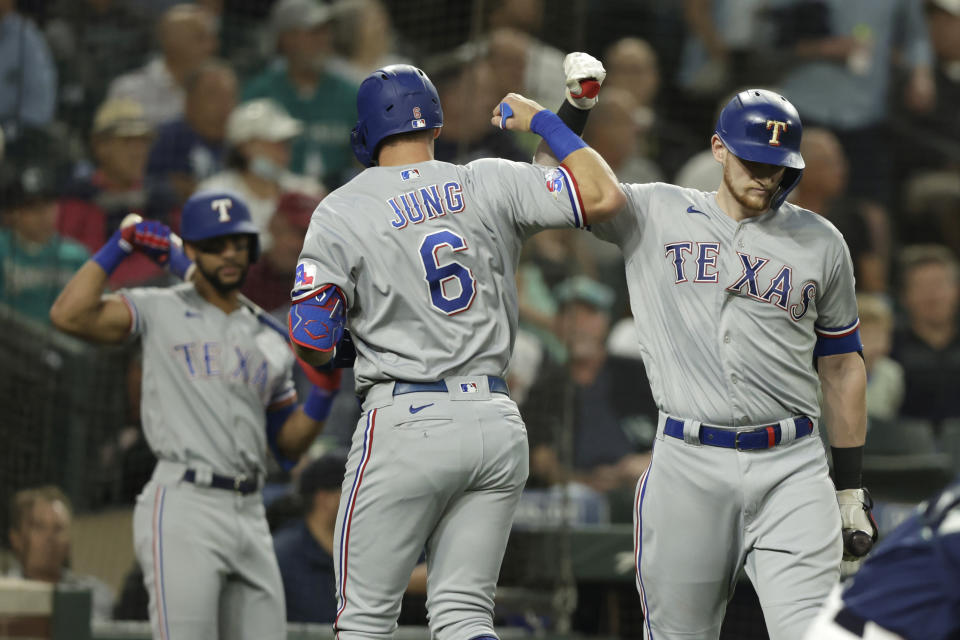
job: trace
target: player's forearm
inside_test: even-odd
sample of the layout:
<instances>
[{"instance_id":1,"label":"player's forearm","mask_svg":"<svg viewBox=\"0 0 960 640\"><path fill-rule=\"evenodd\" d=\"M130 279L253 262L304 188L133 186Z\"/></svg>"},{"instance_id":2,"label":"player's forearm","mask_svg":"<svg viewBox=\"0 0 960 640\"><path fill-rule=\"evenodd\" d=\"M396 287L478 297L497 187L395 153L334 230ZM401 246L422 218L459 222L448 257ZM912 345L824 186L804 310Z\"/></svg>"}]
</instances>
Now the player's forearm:
<instances>
[{"instance_id":1,"label":"player's forearm","mask_svg":"<svg viewBox=\"0 0 960 640\"><path fill-rule=\"evenodd\" d=\"M568 100L564 99L556 113L562 122L574 133L579 136L582 136L590 111L589 109L581 109L572 105ZM542 139L536 150L533 162L543 166L555 166L559 165L559 161L554 154L545 140Z\"/></svg>"},{"instance_id":2,"label":"player's forearm","mask_svg":"<svg viewBox=\"0 0 960 640\"><path fill-rule=\"evenodd\" d=\"M277 447L284 456L295 463L306 452L321 432L325 421L316 420L308 416L301 407L296 409L287 419L277 437Z\"/></svg>"},{"instance_id":3,"label":"player's forearm","mask_svg":"<svg viewBox=\"0 0 960 640\"><path fill-rule=\"evenodd\" d=\"M293 345L296 355L310 365L316 367L320 367L328 364L334 355L334 351L321 351L305 347L294 342Z\"/></svg>"},{"instance_id":4,"label":"player's forearm","mask_svg":"<svg viewBox=\"0 0 960 640\"><path fill-rule=\"evenodd\" d=\"M866 373L862 358L857 352L821 357L818 362L819 374L822 387L823 418L831 446L839 448L859 447L864 445L866 433Z\"/></svg>"}]
</instances>

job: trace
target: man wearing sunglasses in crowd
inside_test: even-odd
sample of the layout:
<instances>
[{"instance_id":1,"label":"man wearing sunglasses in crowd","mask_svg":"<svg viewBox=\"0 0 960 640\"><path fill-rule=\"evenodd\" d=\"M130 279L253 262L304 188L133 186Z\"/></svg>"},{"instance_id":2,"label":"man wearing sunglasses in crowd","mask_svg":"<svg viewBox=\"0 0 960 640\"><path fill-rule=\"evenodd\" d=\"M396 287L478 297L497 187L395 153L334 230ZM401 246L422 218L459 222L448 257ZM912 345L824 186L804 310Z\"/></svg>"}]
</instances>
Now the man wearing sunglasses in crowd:
<instances>
[{"instance_id":1,"label":"man wearing sunglasses in crowd","mask_svg":"<svg viewBox=\"0 0 960 640\"><path fill-rule=\"evenodd\" d=\"M134 516L134 546L144 574L154 639L172 637L196 640L220 637L278 639L286 637L284 593L260 494L270 450L282 467L291 468L319 434L339 381L338 373L314 373L314 385L305 403L299 406L292 376L294 357L286 342L286 330L245 304L238 294L250 265L259 255L258 231L245 204L235 193L205 191L191 196L182 209L181 234L184 242L182 251L165 225L151 220L123 227L71 279L50 310L54 326L87 340L118 344L138 335L143 346L142 420L147 441L159 461L152 478L138 498ZM185 281L173 287L124 289L115 294L102 293L110 274L134 249L144 253Z\"/></svg>"}]
</instances>

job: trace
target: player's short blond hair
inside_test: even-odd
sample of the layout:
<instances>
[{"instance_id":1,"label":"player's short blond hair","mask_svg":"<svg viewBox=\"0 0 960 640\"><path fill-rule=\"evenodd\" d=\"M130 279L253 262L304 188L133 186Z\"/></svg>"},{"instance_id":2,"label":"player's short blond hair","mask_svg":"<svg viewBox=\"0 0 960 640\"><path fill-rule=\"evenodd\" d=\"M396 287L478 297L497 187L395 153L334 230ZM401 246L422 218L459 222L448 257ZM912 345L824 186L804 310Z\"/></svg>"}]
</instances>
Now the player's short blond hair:
<instances>
[{"instance_id":1,"label":"player's short blond hair","mask_svg":"<svg viewBox=\"0 0 960 640\"><path fill-rule=\"evenodd\" d=\"M893 314L889 304L885 298L877 294L863 293L858 293L857 297L858 313L861 323L871 323L880 325L890 329L893 325Z\"/></svg>"},{"instance_id":2,"label":"player's short blond hair","mask_svg":"<svg viewBox=\"0 0 960 640\"><path fill-rule=\"evenodd\" d=\"M10 507L10 527L13 532L21 529L28 515L36 504L41 501L51 503L62 502L68 513L72 513L72 506L70 500L60 488L54 485L45 485L39 487L21 490L14 494Z\"/></svg>"}]
</instances>

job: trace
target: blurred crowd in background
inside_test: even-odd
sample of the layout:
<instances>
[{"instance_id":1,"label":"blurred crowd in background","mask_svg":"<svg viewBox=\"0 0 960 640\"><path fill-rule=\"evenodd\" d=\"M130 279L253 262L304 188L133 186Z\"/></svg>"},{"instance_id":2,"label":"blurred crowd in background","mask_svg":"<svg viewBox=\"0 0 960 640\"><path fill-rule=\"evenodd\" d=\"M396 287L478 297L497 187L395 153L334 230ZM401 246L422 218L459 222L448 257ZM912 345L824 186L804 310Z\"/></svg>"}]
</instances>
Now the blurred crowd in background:
<instances>
[{"instance_id":1,"label":"blurred crowd in background","mask_svg":"<svg viewBox=\"0 0 960 640\"><path fill-rule=\"evenodd\" d=\"M204 0L183 4L160 0L0 0L0 306L37 327L49 327L48 308L66 281L110 236L130 211L178 227L179 206L197 189L230 189L242 195L261 229L262 256L249 273L243 293L279 318L285 318L297 259L312 211L320 200L360 171L350 149L357 85L370 71L400 61L423 67L439 89L445 125L436 146L437 159L460 163L493 156L529 162L538 138L491 128L490 112L504 93L518 91L555 111L564 96L562 57L581 49L601 59L609 74L583 136L625 182L664 181L714 192L721 174L708 149L716 114L735 92L750 85L777 89L799 108L806 172L790 200L827 218L842 231L854 260L868 378L868 455L911 455L947 475L960 471L960 53L960 0L479 0L473 3L438 0ZM632 328L621 255L615 248L577 231L546 231L528 241L518 277L521 330L508 380L527 422L531 448L530 499L521 504L517 526L543 519L553 488L566 487L574 494L572 518L587 523L629 522L631 492L648 461L658 419ZM124 360L126 418L99 448L98 459L122 484L91 505L131 504L152 470L151 456L139 432L139 359L133 344ZM319 508L328 520L335 502L315 497L337 474L315 472L310 490L295 483L306 462L290 476L277 472L265 490L276 530ZM348 442L359 413L349 374L324 434L310 459L327 461ZM27 538L24 505L54 504L42 518L70 517L70 500L48 487L17 502L10 542L16 556ZM111 288L170 284L169 275L139 255L124 262L110 279ZM25 572L33 561L18 555Z\"/></svg>"}]
</instances>

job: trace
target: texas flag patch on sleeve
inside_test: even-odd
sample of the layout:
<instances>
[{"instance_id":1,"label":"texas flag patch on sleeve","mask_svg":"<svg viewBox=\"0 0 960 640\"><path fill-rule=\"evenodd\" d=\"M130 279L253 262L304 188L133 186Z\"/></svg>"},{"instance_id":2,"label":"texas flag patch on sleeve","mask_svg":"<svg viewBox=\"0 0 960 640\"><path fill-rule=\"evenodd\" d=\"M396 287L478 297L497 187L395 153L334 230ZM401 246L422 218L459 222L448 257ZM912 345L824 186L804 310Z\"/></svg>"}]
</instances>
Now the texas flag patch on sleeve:
<instances>
[{"instance_id":1,"label":"texas flag patch on sleeve","mask_svg":"<svg viewBox=\"0 0 960 640\"><path fill-rule=\"evenodd\" d=\"M318 287L317 278L317 265L310 261L303 260L298 263L296 268L294 285L290 295L294 299L300 298L306 293L311 292Z\"/></svg>"}]
</instances>

